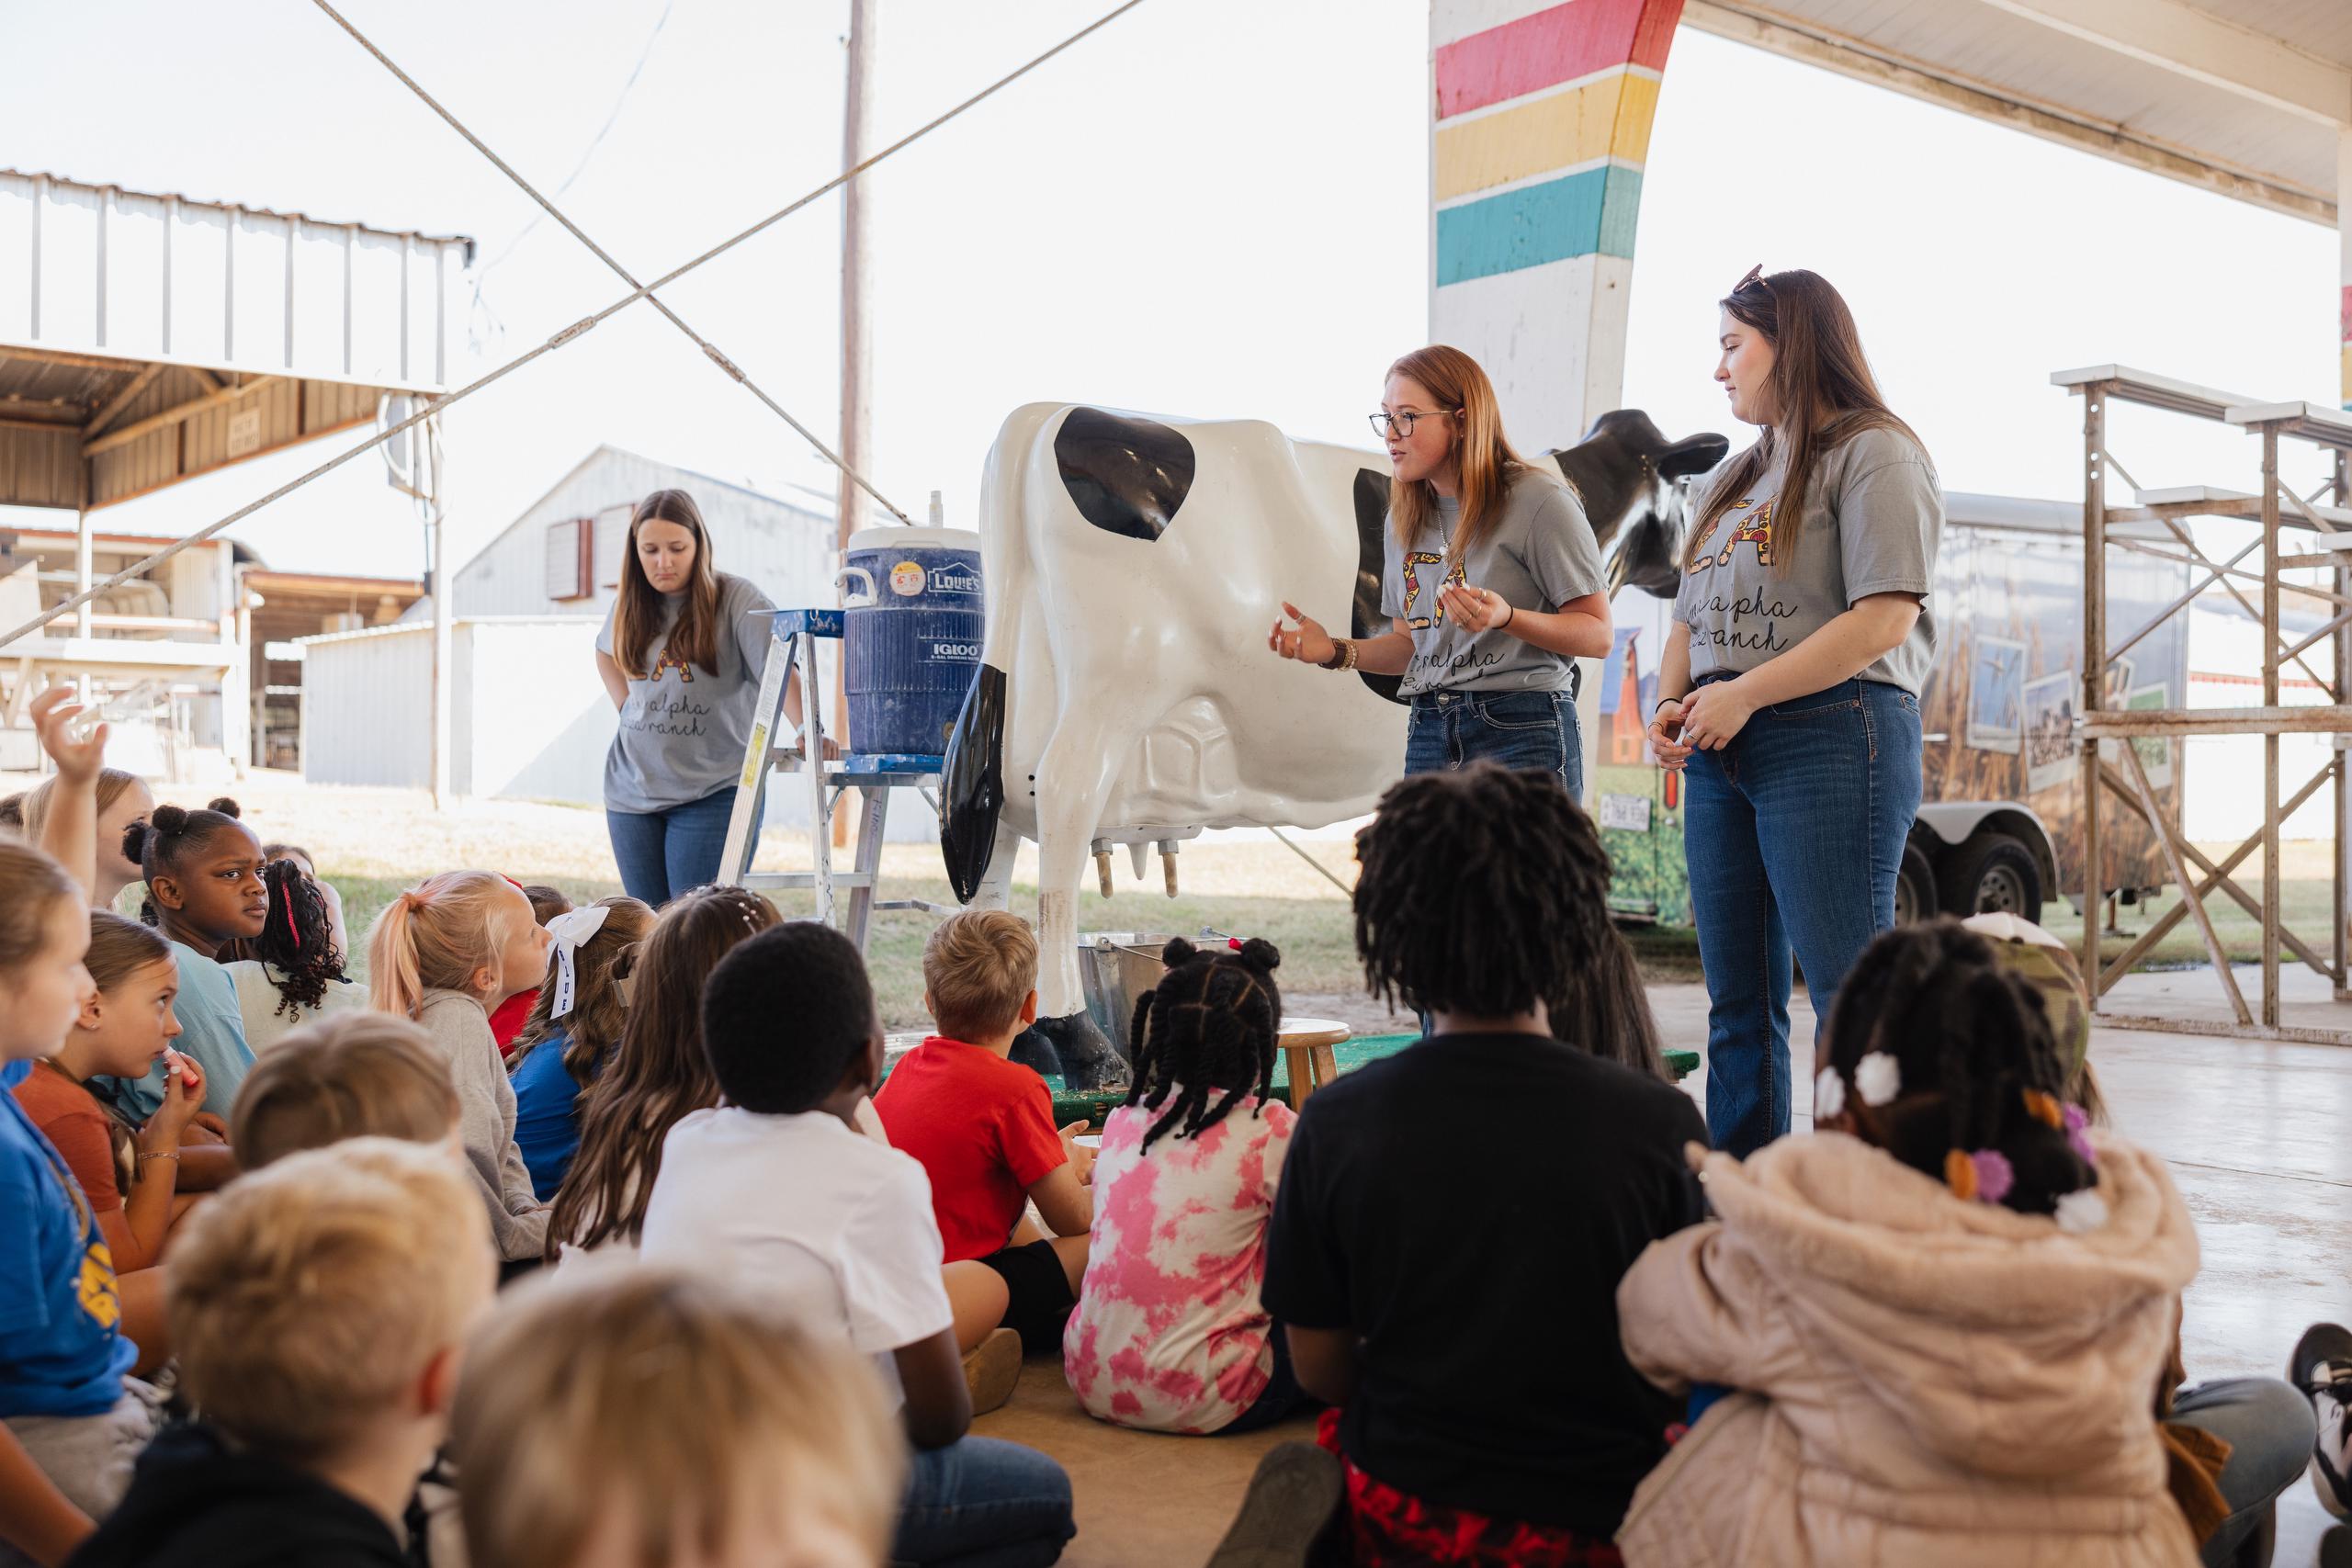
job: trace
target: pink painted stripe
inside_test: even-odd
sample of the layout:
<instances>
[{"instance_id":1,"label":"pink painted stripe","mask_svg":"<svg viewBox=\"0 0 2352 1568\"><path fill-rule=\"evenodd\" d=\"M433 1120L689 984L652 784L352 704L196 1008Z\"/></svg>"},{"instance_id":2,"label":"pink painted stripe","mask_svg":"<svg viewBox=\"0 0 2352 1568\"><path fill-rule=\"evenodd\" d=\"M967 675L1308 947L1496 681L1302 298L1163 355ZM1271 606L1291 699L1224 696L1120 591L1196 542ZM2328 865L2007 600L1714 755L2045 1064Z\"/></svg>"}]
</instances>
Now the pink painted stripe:
<instances>
[{"instance_id":1,"label":"pink painted stripe","mask_svg":"<svg viewBox=\"0 0 2352 1568\"><path fill-rule=\"evenodd\" d=\"M1663 71L1683 0L1568 0L1563 4L1439 48L1435 57L1438 118L1442 119L1626 63Z\"/></svg>"}]
</instances>

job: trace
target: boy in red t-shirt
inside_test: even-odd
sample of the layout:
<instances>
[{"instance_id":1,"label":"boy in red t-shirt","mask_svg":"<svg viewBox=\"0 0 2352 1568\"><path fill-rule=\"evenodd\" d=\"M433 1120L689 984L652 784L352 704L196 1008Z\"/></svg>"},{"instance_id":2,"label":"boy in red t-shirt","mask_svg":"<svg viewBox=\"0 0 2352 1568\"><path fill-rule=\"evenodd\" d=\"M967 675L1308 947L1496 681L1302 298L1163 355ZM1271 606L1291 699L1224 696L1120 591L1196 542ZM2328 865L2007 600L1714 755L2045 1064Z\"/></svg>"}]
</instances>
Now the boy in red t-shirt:
<instances>
[{"instance_id":1,"label":"boy in red t-shirt","mask_svg":"<svg viewBox=\"0 0 2352 1568\"><path fill-rule=\"evenodd\" d=\"M1008 1059L1012 1040L1035 1019L1038 947L1026 924L1009 912L974 910L952 916L933 931L922 953L926 1003L939 1032L900 1058L874 1101L891 1145L918 1159L929 1175L947 1267L975 1259L1002 1278L1007 1303L991 1322L965 1325L966 1295L951 1289L967 1351L998 1325L1016 1331L1025 1352L1057 1354L1084 1271L1092 1217L1091 1150L1070 1143L1084 1121L1056 1130L1049 1090L1038 1074ZM1044 1236L1023 1215L1030 1200L1053 1235Z\"/></svg>"}]
</instances>

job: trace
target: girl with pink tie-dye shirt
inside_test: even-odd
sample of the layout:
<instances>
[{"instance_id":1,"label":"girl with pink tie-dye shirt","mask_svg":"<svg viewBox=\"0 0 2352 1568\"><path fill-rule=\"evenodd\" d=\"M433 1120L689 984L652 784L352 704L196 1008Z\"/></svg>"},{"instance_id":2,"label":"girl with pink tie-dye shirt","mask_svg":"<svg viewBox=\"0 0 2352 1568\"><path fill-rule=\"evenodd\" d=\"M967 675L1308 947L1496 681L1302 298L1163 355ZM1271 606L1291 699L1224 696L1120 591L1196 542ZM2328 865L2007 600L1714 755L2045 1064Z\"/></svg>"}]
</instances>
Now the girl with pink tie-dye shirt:
<instances>
[{"instance_id":1,"label":"girl with pink tie-dye shirt","mask_svg":"<svg viewBox=\"0 0 2352 1568\"><path fill-rule=\"evenodd\" d=\"M1280 1420L1302 1401L1281 1335L1261 1303L1267 1225L1295 1117L1270 1090L1281 1002L1272 976L1281 958L1272 944L1254 939L1235 951L1203 952L1178 939L1162 952L1170 973L1138 1004L1131 1037L1137 1043L1134 1086L1125 1105L1109 1115L1094 1169L1095 1221L1080 1299L1063 1336L1067 1380L1090 1415L1123 1427L1189 1434L1245 1431Z\"/></svg>"}]
</instances>

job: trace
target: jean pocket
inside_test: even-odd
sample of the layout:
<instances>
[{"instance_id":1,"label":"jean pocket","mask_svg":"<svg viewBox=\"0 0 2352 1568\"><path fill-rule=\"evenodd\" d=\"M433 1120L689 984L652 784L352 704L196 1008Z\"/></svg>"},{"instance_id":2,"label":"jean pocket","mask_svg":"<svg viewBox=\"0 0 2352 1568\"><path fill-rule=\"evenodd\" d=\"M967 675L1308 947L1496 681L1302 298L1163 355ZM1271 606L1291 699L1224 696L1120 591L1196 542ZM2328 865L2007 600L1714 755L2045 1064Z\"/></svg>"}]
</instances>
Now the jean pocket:
<instances>
[{"instance_id":1,"label":"jean pocket","mask_svg":"<svg viewBox=\"0 0 2352 1568\"><path fill-rule=\"evenodd\" d=\"M1789 720L1803 719L1858 710L1863 705L1860 681L1849 680L1821 691L1767 706L1760 711L1775 719Z\"/></svg>"},{"instance_id":2,"label":"jean pocket","mask_svg":"<svg viewBox=\"0 0 2352 1568\"><path fill-rule=\"evenodd\" d=\"M1560 698L1556 693L1525 691L1476 701L1477 717L1488 727L1499 730L1531 730L1557 728L1560 723Z\"/></svg>"}]
</instances>

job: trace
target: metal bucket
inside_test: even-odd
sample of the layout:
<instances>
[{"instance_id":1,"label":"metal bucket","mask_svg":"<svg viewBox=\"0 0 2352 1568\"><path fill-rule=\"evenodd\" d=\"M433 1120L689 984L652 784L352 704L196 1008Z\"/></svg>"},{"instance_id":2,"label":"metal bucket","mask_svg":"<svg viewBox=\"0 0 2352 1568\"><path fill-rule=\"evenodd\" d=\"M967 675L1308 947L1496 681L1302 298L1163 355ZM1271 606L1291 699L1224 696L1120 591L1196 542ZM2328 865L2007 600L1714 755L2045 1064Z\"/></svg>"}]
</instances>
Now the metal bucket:
<instances>
[{"instance_id":1,"label":"metal bucket","mask_svg":"<svg viewBox=\"0 0 2352 1568\"><path fill-rule=\"evenodd\" d=\"M1129 1030L1137 1000L1157 985L1167 970L1159 956L1171 934L1110 932L1080 934L1078 944L1079 965L1087 1012L1122 1057L1132 1067L1134 1054Z\"/></svg>"}]
</instances>

